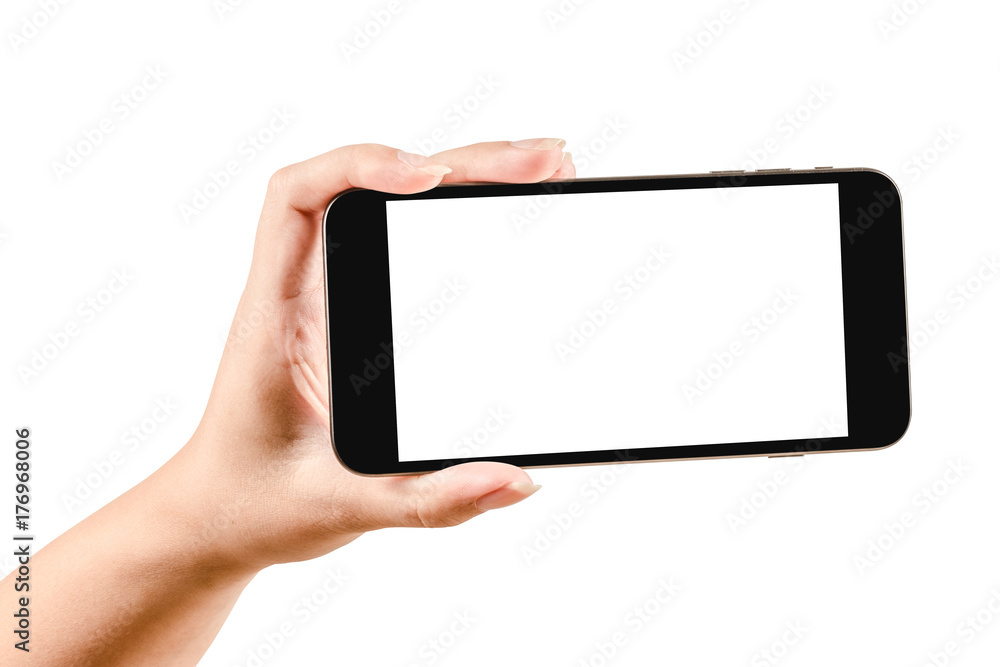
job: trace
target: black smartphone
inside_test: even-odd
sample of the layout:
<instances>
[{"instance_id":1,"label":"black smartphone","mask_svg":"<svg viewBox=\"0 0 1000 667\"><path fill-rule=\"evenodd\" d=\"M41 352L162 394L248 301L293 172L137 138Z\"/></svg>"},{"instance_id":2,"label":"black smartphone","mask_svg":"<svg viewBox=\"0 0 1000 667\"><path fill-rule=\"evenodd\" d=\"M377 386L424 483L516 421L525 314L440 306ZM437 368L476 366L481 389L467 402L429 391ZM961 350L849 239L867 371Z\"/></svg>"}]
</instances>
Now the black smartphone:
<instances>
[{"instance_id":1,"label":"black smartphone","mask_svg":"<svg viewBox=\"0 0 1000 667\"><path fill-rule=\"evenodd\" d=\"M329 204L324 222L332 439L335 453L347 468L364 476L422 473L469 461L490 460L531 467L869 450L889 447L902 437L911 417L900 190L877 170L818 168L599 179L568 179L529 184L455 184L408 196L359 189L343 192Z\"/></svg>"}]
</instances>

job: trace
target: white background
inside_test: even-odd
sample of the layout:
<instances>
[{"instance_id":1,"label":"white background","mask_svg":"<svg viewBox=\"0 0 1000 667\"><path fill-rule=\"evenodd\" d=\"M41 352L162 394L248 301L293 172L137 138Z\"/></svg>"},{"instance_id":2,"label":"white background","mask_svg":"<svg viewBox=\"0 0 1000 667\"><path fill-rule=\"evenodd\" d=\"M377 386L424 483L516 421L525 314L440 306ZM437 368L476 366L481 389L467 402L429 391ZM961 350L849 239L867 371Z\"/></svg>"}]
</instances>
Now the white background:
<instances>
[{"instance_id":1,"label":"white background","mask_svg":"<svg viewBox=\"0 0 1000 667\"><path fill-rule=\"evenodd\" d=\"M30 424L36 453L35 508L39 539L46 542L143 478L183 445L200 417L250 261L253 234L267 178L279 167L343 144L367 141L434 150L481 140L565 136L584 176L685 173L738 167L869 166L885 170L904 188L908 299L913 355L913 420L905 440L886 451L786 459L747 459L532 471L542 490L527 502L450 530L382 530L322 559L268 570L251 584L206 658L205 665L240 665L287 619L296 631L264 665L425 664L420 648L447 631L456 612L476 619L435 664L599 664L594 647L621 629L628 640L608 664L751 664L797 620L807 629L779 665L919 665L954 639L960 651L949 664L984 665L1000 656L1000 617L966 642L958 627L1000 590L997 342L999 287L994 276L969 300L955 297L1000 247L996 209L997 3L910 2L897 30L885 36L878 25L894 15L893 0L837 2L587 2L553 28L545 17L554 2L406 2L390 24L350 63L339 47L387 3L246 2L220 19L209 0L151 5L123 2L69 3L15 53L8 37L39 9L34 1L16 0L4 5L0 273L2 433ZM135 278L33 382L22 383L16 367L77 315L77 304L100 291L122 267ZM72 512L62 501L166 397L180 407ZM51 166L107 116L114 131L61 183ZM178 211L229 160L240 160L241 173L187 224ZM636 633L624 617L671 576L683 589ZM114 99L142 82L145 68L159 66L168 75L126 119L113 113ZM339 567L349 581L303 623L292 607ZM673 58L726 8L733 18L690 65L679 69ZM780 471L788 479L735 533L726 519ZM250 161L239 145L267 125L277 107L295 118ZM491 76L495 84L458 128L444 117ZM854 560L879 539L890 548L862 573ZM530 565L521 550L538 542L538 530L558 536ZM908 511L917 521L896 540L884 531ZM945 493L930 505L918 505L914 496L937 481ZM968 468L953 484L942 481L952 462ZM583 508L565 530L565 515L574 502ZM437 144L426 141L438 127L447 135Z\"/></svg>"},{"instance_id":2,"label":"white background","mask_svg":"<svg viewBox=\"0 0 1000 667\"><path fill-rule=\"evenodd\" d=\"M394 371L400 460L449 459L464 456L523 454L787 439L812 439L825 417L847 426L839 204L837 184L747 188L737 193L708 189L619 193L404 201L387 203L390 286L394 339L398 344ZM516 215L534 204L544 210L526 231Z\"/></svg>"}]
</instances>

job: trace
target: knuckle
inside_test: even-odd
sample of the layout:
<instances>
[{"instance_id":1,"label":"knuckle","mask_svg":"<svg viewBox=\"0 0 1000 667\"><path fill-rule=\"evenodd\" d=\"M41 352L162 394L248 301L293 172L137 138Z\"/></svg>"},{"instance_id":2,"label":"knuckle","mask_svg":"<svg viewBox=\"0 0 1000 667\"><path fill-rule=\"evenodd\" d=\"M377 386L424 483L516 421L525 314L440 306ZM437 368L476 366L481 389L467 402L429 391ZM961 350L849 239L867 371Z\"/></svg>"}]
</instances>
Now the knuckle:
<instances>
[{"instance_id":1,"label":"knuckle","mask_svg":"<svg viewBox=\"0 0 1000 667\"><path fill-rule=\"evenodd\" d=\"M371 161L377 145L369 143L364 143L360 144L349 144L336 149L339 158L348 170L355 170L366 162Z\"/></svg>"},{"instance_id":2,"label":"knuckle","mask_svg":"<svg viewBox=\"0 0 1000 667\"><path fill-rule=\"evenodd\" d=\"M280 198L287 196L293 187L294 181L294 169L290 166L286 166L279 169L272 174L268 182L267 188L267 192L269 196Z\"/></svg>"},{"instance_id":3,"label":"knuckle","mask_svg":"<svg viewBox=\"0 0 1000 667\"><path fill-rule=\"evenodd\" d=\"M462 523L464 519L453 512L443 511L444 509L431 492L432 487L422 486L418 493L413 494L409 510L410 520L413 526L428 528L450 527Z\"/></svg>"}]
</instances>

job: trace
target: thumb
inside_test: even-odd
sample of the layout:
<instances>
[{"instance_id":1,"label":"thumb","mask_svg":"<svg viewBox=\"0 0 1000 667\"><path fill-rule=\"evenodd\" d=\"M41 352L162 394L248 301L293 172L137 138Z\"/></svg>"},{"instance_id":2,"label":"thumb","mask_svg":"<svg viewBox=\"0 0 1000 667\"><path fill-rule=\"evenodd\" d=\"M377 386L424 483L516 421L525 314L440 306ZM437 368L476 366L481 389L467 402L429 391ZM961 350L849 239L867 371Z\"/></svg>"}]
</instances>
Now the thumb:
<instances>
[{"instance_id":1,"label":"thumb","mask_svg":"<svg viewBox=\"0 0 1000 667\"><path fill-rule=\"evenodd\" d=\"M375 527L441 527L458 525L487 511L509 506L526 498L539 489L522 469L511 465L494 462L475 462L462 464L424 475L363 480L363 484L373 483L372 494L364 494L369 501L366 513Z\"/></svg>"}]
</instances>

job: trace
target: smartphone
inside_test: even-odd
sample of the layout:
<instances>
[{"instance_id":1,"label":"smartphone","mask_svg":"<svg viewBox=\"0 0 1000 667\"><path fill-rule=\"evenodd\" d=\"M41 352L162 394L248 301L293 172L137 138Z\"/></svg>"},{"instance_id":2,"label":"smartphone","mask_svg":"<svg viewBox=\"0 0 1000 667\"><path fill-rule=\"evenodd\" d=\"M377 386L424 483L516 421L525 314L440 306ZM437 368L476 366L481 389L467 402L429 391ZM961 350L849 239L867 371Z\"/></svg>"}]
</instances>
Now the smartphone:
<instances>
[{"instance_id":1,"label":"smartphone","mask_svg":"<svg viewBox=\"0 0 1000 667\"><path fill-rule=\"evenodd\" d=\"M910 420L910 397L900 190L887 175L872 169L815 168L618 178L568 179L529 184L453 184L409 196L359 189L343 192L329 204L324 221L331 420L333 449L345 467L363 476L424 473L468 461L498 461L529 467L855 451L887 448L902 437Z\"/></svg>"}]
</instances>

